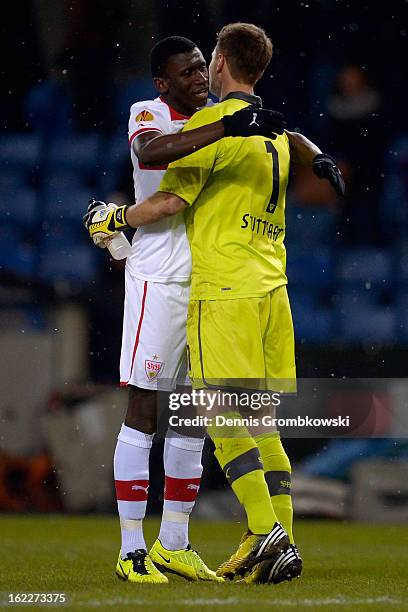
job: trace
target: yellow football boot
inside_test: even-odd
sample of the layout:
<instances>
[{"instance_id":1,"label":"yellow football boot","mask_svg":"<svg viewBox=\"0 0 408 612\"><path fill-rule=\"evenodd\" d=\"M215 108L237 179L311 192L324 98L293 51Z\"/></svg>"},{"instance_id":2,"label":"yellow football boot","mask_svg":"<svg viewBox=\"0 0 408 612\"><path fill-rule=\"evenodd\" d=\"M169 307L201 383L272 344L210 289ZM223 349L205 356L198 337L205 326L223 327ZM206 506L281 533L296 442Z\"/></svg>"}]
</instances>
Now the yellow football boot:
<instances>
[{"instance_id":1,"label":"yellow football boot","mask_svg":"<svg viewBox=\"0 0 408 612\"><path fill-rule=\"evenodd\" d=\"M228 579L233 579L235 575L235 560L239 554L241 549L242 544L244 543L247 538L251 535L251 531L245 531L241 537L238 549L231 556L228 560L222 563L216 571L216 575Z\"/></svg>"},{"instance_id":2,"label":"yellow football boot","mask_svg":"<svg viewBox=\"0 0 408 612\"><path fill-rule=\"evenodd\" d=\"M162 545L159 539L157 539L150 550L149 555L157 568L164 572L174 573L192 581L203 581L224 582L223 578L218 577L215 572L209 569L196 551L189 546L185 549L173 551L165 549Z\"/></svg>"},{"instance_id":3,"label":"yellow football boot","mask_svg":"<svg viewBox=\"0 0 408 612\"><path fill-rule=\"evenodd\" d=\"M125 559L121 559L121 554L120 552L116 568L116 575L122 580L134 583L159 584L168 584L168 579L155 566L146 551L142 549L139 549L132 553L128 553Z\"/></svg>"},{"instance_id":4,"label":"yellow football boot","mask_svg":"<svg viewBox=\"0 0 408 612\"><path fill-rule=\"evenodd\" d=\"M274 558L289 546L289 539L287 534L278 521L274 526L270 533L263 535L256 535L248 532L242 536L241 541L237 550L231 557L218 568L217 573L218 576L224 576L231 579L238 575L243 576L255 566L265 560Z\"/></svg>"}]
</instances>

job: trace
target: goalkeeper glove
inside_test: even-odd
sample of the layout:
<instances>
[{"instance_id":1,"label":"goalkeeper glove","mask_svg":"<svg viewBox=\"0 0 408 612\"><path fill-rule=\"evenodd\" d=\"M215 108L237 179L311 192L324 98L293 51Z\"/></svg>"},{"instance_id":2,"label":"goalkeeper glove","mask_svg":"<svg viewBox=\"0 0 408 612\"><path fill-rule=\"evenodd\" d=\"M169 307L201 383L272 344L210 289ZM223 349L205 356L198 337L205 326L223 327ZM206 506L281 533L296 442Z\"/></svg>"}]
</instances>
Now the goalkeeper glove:
<instances>
[{"instance_id":1,"label":"goalkeeper glove","mask_svg":"<svg viewBox=\"0 0 408 612\"><path fill-rule=\"evenodd\" d=\"M224 126L224 136L242 137L258 135L274 139L276 139L276 134L283 134L286 124L284 117L280 112L265 109L251 105L232 114L224 116L221 120Z\"/></svg>"},{"instance_id":2,"label":"goalkeeper glove","mask_svg":"<svg viewBox=\"0 0 408 612\"><path fill-rule=\"evenodd\" d=\"M328 180L339 196L344 196L345 190L345 183L340 170L335 161L330 155L322 153L315 156L313 160L313 170L317 177L321 179L324 178Z\"/></svg>"},{"instance_id":3,"label":"goalkeeper glove","mask_svg":"<svg viewBox=\"0 0 408 612\"><path fill-rule=\"evenodd\" d=\"M87 212L83 218L83 223L94 243L103 248L105 247L104 241L116 233L129 228L125 218L127 206L118 207L113 204L107 205L103 202L90 199Z\"/></svg>"}]
</instances>

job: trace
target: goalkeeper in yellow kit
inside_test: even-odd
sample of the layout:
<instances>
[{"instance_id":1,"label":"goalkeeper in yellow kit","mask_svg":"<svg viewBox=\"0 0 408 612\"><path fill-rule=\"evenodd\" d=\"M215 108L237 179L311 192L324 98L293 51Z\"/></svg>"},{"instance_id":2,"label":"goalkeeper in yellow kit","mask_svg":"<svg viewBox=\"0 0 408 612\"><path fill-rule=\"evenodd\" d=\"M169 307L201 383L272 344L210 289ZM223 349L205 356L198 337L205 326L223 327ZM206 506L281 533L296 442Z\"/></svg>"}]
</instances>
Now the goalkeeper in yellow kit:
<instances>
[{"instance_id":1,"label":"goalkeeper in yellow kit","mask_svg":"<svg viewBox=\"0 0 408 612\"><path fill-rule=\"evenodd\" d=\"M190 375L195 389L235 385L252 388L255 381L263 381L263 388L277 391L276 384L290 391L295 388L295 368L293 327L286 289L285 224L285 196L289 173L290 153L287 135L283 133L276 137L226 138L170 164L157 193L139 205L121 207L96 218L90 213L86 223L91 236L97 239L127 227L139 227L184 210L193 263L187 333L190 361ZM227 577L244 576L244 582L280 582L300 575L302 562L293 540L292 527L293 513L290 492L290 463L276 430L253 437L244 426L237 425L231 434L213 427L208 430L215 444L217 458L247 515L248 527L235 554L218 569L217 575ZM253 93L253 87L262 75L272 56L272 44L263 30L253 25L237 23L225 26L219 34L210 66L210 90L220 98L220 103L197 112L183 129L190 130L221 119L226 122L234 112L249 105L253 110L252 125L257 126L257 111L262 101ZM341 182L341 176L333 161L331 170Z\"/></svg>"}]
</instances>

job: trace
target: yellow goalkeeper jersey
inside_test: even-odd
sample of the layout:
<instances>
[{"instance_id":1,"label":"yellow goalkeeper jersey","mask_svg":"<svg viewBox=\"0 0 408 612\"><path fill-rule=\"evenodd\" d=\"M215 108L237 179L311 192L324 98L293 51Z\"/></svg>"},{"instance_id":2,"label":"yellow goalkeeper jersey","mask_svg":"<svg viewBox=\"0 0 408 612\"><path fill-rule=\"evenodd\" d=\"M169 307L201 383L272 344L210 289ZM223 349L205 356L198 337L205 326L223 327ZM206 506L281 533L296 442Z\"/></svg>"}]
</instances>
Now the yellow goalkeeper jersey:
<instances>
[{"instance_id":1,"label":"yellow goalkeeper jersey","mask_svg":"<svg viewBox=\"0 0 408 612\"><path fill-rule=\"evenodd\" d=\"M184 200L189 206L185 213L186 226L192 254L192 277L190 298L194 300L231 299L263 295L286 283L286 254L284 245L285 229L285 197L289 173L290 156L288 137L284 134L274 140L258 136L246 138L228 137L170 164L159 187L160 191L174 193ZM188 121L183 130L190 130L215 121L259 100L256 96L235 92L228 95L222 102L199 111Z\"/></svg>"}]
</instances>

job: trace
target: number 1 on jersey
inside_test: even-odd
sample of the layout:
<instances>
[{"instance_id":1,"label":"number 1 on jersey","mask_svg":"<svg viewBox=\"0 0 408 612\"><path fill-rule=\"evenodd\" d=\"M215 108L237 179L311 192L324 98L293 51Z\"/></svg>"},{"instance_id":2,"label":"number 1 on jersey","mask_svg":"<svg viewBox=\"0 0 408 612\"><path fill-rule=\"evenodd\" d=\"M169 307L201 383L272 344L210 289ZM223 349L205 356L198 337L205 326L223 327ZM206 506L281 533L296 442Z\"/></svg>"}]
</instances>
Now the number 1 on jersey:
<instances>
[{"instance_id":1,"label":"number 1 on jersey","mask_svg":"<svg viewBox=\"0 0 408 612\"><path fill-rule=\"evenodd\" d=\"M272 193L266 211L273 214L275 211L278 203L279 195L279 162L278 153L271 141L267 140L265 144L267 152L272 154Z\"/></svg>"}]
</instances>

